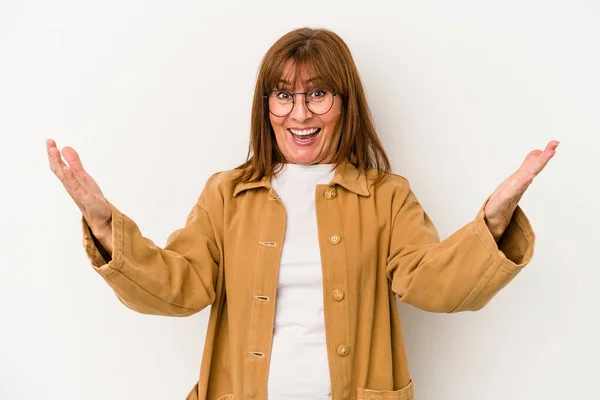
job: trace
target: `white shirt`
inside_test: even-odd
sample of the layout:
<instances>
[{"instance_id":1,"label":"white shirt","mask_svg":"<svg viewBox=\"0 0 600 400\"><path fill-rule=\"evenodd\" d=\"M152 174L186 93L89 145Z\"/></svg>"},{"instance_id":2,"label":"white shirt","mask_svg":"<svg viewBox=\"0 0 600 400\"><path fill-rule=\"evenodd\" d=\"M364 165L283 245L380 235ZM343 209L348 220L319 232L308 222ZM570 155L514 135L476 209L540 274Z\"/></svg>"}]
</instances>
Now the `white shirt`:
<instances>
[{"instance_id":1,"label":"white shirt","mask_svg":"<svg viewBox=\"0 0 600 400\"><path fill-rule=\"evenodd\" d=\"M322 164L306 166L295 164L285 164L281 172L271 179L271 185L283 203L286 211L286 228L279 271L274 331L268 382L268 400L330 400L331 388L325 336L322 274L315 206L316 185L329 183L334 178L333 164Z\"/></svg>"}]
</instances>

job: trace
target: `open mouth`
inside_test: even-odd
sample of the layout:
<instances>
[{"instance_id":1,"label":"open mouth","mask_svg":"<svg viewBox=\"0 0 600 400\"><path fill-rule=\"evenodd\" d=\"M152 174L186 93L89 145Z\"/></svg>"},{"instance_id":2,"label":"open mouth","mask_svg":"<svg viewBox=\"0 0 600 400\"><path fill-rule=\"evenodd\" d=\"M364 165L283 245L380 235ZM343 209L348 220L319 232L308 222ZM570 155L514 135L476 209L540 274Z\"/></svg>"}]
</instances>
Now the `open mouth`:
<instances>
[{"instance_id":1,"label":"open mouth","mask_svg":"<svg viewBox=\"0 0 600 400\"><path fill-rule=\"evenodd\" d=\"M310 129L300 130L292 129L288 129L288 132L290 132L294 140L295 141L300 144L308 144L312 143L314 139L318 136L321 131L321 128L312 128Z\"/></svg>"}]
</instances>

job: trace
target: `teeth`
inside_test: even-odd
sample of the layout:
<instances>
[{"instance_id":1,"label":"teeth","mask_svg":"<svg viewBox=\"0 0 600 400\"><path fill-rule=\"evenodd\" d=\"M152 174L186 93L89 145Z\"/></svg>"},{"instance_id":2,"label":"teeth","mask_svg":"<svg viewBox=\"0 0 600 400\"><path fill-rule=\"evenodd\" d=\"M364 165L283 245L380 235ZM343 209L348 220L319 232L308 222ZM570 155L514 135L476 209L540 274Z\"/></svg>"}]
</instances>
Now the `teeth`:
<instances>
[{"instance_id":1,"label":"teeth","mask_svg":"<svg viewBox=\"0 0 600 400\"><path fill-rule=\"evenodd\" d=\"M295 135L303 136L312 134L318 131L320 129L318 128L314 128L312 129L304 130L300 130L290 129L291 132Z\"/></svg>"}]
</instances>

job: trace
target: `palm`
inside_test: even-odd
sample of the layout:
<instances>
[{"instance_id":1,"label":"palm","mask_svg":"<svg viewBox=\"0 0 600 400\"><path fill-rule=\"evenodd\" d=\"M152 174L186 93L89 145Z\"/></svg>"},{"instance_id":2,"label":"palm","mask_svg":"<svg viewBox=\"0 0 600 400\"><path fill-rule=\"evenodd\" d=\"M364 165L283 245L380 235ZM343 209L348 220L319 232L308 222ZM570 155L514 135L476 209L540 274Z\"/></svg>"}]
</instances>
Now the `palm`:
<instances>
[{"instance_id":1,"label":"palm","mask_svg":"<svg viewBox=\"0 0 600 400\"><path fill-rule=\"evenodd\" d=\"M47 140L47 146L48 156L51 169L63 184L69 194L81 211L84 217L90 226L100 226L105 224L110 220L112 212L100 188L93 178L84 170L76 150L66 146L62 151L62 155L69 165L62 160L61 154L53 140Z\"/></svg>"},{"instance_id":2,"label":"palm","mask_svg":"<svg viewBox=\"0 0 600 400\"><path fill-rule=\"evenodd\" d=\"M555 155L559 142L557 141L550 141L544 150L534 150L529 153L517 171L501 183L491 196L485 208L485 216L490 230L496 239L500 237L510 221L519 201L535 177L542 171L549 161Z\"/></svg>"}]
</instances>

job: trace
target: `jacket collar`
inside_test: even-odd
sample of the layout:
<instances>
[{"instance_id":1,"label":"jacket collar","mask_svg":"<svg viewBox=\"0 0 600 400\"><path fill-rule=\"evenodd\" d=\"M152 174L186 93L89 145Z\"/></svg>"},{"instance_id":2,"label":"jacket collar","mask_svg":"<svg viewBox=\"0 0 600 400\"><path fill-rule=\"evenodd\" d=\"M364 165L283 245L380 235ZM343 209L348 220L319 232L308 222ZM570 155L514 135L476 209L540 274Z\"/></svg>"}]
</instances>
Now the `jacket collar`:
<instances>
[{"instance_id":1,"label":"jacket collar","mask_svg":"<svg viewBox=\"0 0 600 400\"><path fill-rule=\"evenodd\" d=\"M370 196L367 183L367 179L364 173L361 174L357 168L347 161L341 164L336 168L334 176L329 185L337 184L358 195L365 196ZM235 187L233 195L235 197L240 193L247 190L262 188L271 189L270 179L268 177L264 177L260 180L255 182L240 182Z\"/></svg>"}]
</instances>

